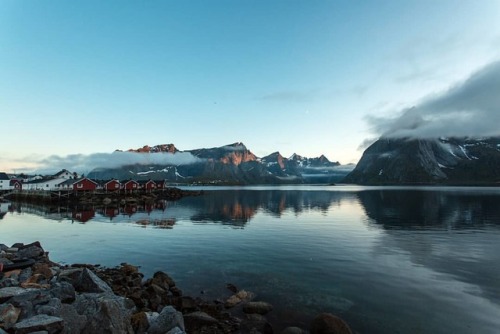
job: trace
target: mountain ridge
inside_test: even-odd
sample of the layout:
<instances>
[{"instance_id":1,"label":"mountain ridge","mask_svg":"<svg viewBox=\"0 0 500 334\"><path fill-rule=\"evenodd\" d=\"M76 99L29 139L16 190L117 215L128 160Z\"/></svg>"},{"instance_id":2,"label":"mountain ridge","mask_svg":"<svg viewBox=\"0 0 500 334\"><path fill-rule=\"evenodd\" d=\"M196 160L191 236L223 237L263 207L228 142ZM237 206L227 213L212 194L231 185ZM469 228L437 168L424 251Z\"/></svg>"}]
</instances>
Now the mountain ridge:
<instances>
[{"instance_id":1,"label":"mountain ridge","mask_svg":"<svg viewBox=\"0 0 500 334\"><path fill-rule=\"evenodd\" d=\"M357 165L345 178L342 182L369 185L404 184L445 184L454 185L495 184L500 183L500 137L478 138L465 137L461 138L456 137L446 138L442 137L429 139L401 138L381 138L366 149Z\"/></svg>"},{"instance_id":2,"label":"mountain ridge","mask_svg":"<svg viewBox=\"0 0 500 334\"><path fill-rule=\"evenodd\" d=\"M241 142L236 142L218 147L193 149L181 151L174 144L146 145L140 148L114 151L121 153L125 152L136 154L168 153L174 162L176 155L187 154L193 157L192 162L181 164L156 162L147 164L130 163L114 168L96 168L89 173L89 177L100 179L108 179L112 178L121 179L136 178L165 179L173 182L195 184L266 184L311 183L336 183L348 173L343 169L334 169L340 166L340 162L332 162L323 155L315 158L302 157L295 154L289 158L285 158L277 151L264 157L258 157Z\"/></svg>"}]
</instances>

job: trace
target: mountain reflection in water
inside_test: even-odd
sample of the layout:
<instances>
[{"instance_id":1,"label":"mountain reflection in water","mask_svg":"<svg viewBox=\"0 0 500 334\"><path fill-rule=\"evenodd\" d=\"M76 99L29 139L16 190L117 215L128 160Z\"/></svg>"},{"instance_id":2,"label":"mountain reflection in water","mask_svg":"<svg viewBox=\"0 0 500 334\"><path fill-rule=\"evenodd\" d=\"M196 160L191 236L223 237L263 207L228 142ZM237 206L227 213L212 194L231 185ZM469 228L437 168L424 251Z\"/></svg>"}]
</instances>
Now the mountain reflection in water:
<instances>
[{"instance_id":1,"label":"mountain reflection in water","mask_svg":"<svg viewBox=\"0 0 500 334\"><path fill-rule=\"evenodd\" d=\"M140 204L115 207L65 208L18 205L0 221L0 233L3 243L41 241L55 261L98 263L111 266L126 262L140 265L147 277L157 270L164 270L173 276L186 294L206 298L218 298L225 292L225 283L232 283L241 288L256 292L258 299L271 302L276 308L268 316L278 332L288 325L298 325L306 328L313 315L324 311L339 314L359 333L471 333L496 333L500 325L500 242L500 188L480 188L326 187L297 187L282 188L265 187L206 189L204 196L187 197L175 202L163 202L152 205Z\"/></svg>"}]
</instances>

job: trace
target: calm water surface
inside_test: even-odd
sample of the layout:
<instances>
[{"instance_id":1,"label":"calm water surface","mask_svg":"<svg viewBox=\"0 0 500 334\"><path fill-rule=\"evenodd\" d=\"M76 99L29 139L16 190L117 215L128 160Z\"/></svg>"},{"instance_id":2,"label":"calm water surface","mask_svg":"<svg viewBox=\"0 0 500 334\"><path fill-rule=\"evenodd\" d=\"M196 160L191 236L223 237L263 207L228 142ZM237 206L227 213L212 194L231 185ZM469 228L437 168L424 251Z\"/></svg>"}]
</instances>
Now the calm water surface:
<instances>
[{"instance_id":1,"label":"calm water surface","mask_svg":"<svg viewBox=\"0 0 500 334\"><path fill-rule=\"evenodd\" d=\"M309 187L284 187L207 188L204 196L163 203L155 208L147 207L69 209L20 206L0 219L0 242L7 244L39 240L50 253L51 259L63 263L97 263L111 267L124 262L141 265L141 269L148 277L158 269L170 273L186 294L212 299L226 294L225 282L257 293L257 299L272 302L276 309L268 316L277 331L290 324L307 328L312 317L321 312L331 312L344 317L358 333L498 333L500 326L500 188L409 188Z\"/></svg>"}]
</instances>

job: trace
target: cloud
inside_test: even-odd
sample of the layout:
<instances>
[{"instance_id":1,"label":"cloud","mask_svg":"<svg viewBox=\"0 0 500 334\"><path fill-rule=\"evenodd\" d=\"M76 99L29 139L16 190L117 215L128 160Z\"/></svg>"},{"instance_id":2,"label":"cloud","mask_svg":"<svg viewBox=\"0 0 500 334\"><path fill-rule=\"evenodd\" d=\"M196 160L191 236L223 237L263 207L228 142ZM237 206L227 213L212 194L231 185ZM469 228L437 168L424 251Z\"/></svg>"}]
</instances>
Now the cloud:
<instances>
[{"instance_id":1,"label":"cloud","mask_svg":"<svg viewBox=\"0 0 500 334\"><path fill-rule=\"evenodd\" d=\"M445 92L423 101L414 107L403 110L395 117L390 118L386 117L370 116L365 117L373 132L380 136L389 137L414 137L419 138L456 137L462 137L466 136L475 137L496 136L500 135L500 83L500 60L488 65L471 75L468 79Z\"/></svg>"},{"instance_id":2,"label":"cloud","mask_svg":"<svg viewBox=\"0 0 500 334\"><path fill-rule=\"evenodd\" d=\"M141 153L116 151L112 153L96 153L87 155L81 154L75 154L64 156L53 155L38 162L39 166L37 170L38 173L52 172L64 169L81 173L87 173L95 168L116 168L128 165L151 165L155 164L162 165L185 165L203 161L188 152L178 152L174 154L165 152L153 153Z\"/></svg>"}]
</instances>

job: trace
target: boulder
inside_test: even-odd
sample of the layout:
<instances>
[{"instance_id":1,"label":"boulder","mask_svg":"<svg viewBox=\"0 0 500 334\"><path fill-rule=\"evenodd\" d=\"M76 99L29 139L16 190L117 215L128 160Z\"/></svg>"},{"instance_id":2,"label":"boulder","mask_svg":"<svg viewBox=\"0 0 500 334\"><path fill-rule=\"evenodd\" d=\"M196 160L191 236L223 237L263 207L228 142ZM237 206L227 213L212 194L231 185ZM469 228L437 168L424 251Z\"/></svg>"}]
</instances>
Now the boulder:
<instances>
[{"instance_id":1,"label":"boulder","mask_svg":"<svg viewBox=\"0 0 500 334\"><path fill-rule=\"evenodd\" d=\"M22 258L37 258L44 255L44 250L40 247L36 245L31 245L18 250L16 257L21 259Z\"/></svg>"},{"instance_id":2,"label":"boulder","mask_svg":"<svg viewBox=\"0 0 500 334\"><path fill-rule=\"evenodd\" d=\"M254 313L264 315L268 313L273 309L272 305L266 302L258 301L254 302L250 302L246 303L243 307L243 312L250 314Z\"/></svg>"},{"instance_id":3,"label":"boulder","mask_svg":"<svg viewBox=\"0 0 500 334\"><path fill-rule=\"evenodd\" d=\"M174 309L172 306L167 306L163 308L158 317L157 317L152 321L148 330L148 334L164 334L177 327L183 331L185 331L184 320L182 314Z\"/></svg>"},{"instance_id":4,"label":"boulder","mask_svg":"<svg viewBox=\"0 0 500 334\"><path fill-rule=\"evenodd\" d=\"M186 334L186 332L182 330L178 327L176 327L172 329L165 334Z\"/></svg>"},{"instance_id":5,"label":"boulder","mask_svg":"<svg viewBox=\"0 0 500 334\"><path fill-rule=\"evenodd\" d=\"M49 292L52 297L60 299L62 303L72 303L75 299L76 297L76 293L74 288L70 283L66 282L62 281L64 282L58 282L54 283L49 291Z\"/></svg>"},{"instance_id":6,"label":"boulder","mask_svg":"<svg viewBox=\"0 0 500 334\"><path fill-rule=\"evenodd\" d=\"M149 327L149 323L148 318L146 314L146 312L138 312L140 313L136 313L131 316L131 324L134 331L134 333L141 334L146 333Z\"/></svg>"},{"instance_id":7,"label":"boulder","mask_svg":"<svg viewBox=\"0 0 500 334\"><path fill-rule=\"evenodd\" d=\"M14 325L15 333L18 334L23 334L32 333L38 331L47 331L49 334L54 333L58 333L62 331L64 327L64 323L62 318L50 316L42 314L43 315L37 315L24 320Z\"/></svg>"},{"instance_id":8,"label":"boulder","mask_svg":"<svg viewBox=\"0 0 500 334\"><path fill-rule=\"evenodd\" d=\"M32 270L34 275L39 274L44 276L46 278L45 279L49 280L53 277L53 273L49 264L45 263L36 263L32 266Z\"/></svg>"},{"instance_id":9,"label":"boulder","mask_svg":"<svg viewBox=\"0 0 500 334\"><path fill-rule=\"evenodd\" d=\"M60 311L60 316L64 321L64 325L63 334L81 333L86 325L87 319L86 315L79 315L74 306L69 304L62 304Z\"/></svg>"},{"instance_id":10,"label":"boulder","mask_svg":"<svg viewBox=\"0 0 500 334\"><path fill-rule=\"evenodd\" d=\"M271 325L264 316L257 314L249 314L246 319L241 322L240 329L240 333L253 333L272 334L274 333L273 329Z\"/></svg>"},{"instance_id":11,"label":"boulder","mask_svg":"<svg viewBox=\"0 0 500 334\"><path fill-rule=\"evenodd\" d=\"M84 268L81 274L80 279L75 287L77 291L91 293L113 293L111 287L90 270L86 268Z\"/></svg>"},{"instance_id":12,"label":"boulder","mask_svg":"<svg viewBox=\"0 0 500 334\"><path fill-rule=\"evenodd\" d=\"M193 333L205 326L212 326L218 324L218 320L212 317L206 313L197 311L184 315L184 319L186 331L190 333Z\"/></svg>"},{"instance_id":13,"label":"boulder","mask_svg":"<svg viewBox=\"0 0 500 334\"><path fill-rule=\"evenodd\" d=\"M69 268L67 269L63 269L59 274L57 280L61 282L67 282L73 286L74 286L78 285L83 269L81 268Z\"/></svg>"},{"instance_id":14,"label":"boulder","mask_svg":"<svg viewBox=\"0 0 500 334\"><path fill-rule=\"evenodd\" d=\"M168 291L170 287L171 288L175 286L175 282L174 281L170 276L165 273L161 271L159 271L154 273L152 280L151 278L151 283L156 285Z\"/></svg>"},{"instance_id":15,"label":"boulder","mask_svg":"<svg viewBox=\"0 0 500 334\"><path fill-rule=\"evenodd\" d=\"M38 314L44 314L52 316L60 316L60 313L62 305L61 301L57 298L52 298L47 304L37 305L35 308L35 313Z\"/></svg>"},{"instance_id":16,"label":"boulder","mask_svg":"<svg viewBox=\"0 0 500 334\"><path fill-rule=\"evenodd\" d=\"M233 295L228 298L225 303L225 307L227 308L231 308L237 305L243 301L253 298L253 294L244 290L240 290L240 291Z\"/></svg>"},{"instance_id":17,"label":"boulder","mask_svg":"<svg viewBox=\"0 0 500 334\"><path fill-rule=\"evenodd\" d=\"M78 314L86 316L87 320L82 333L96 333L100 332L113 333L134 333L130 321L132 313L135 312L135 306L131 300L123 297L104 293L100 294L90 293L84 293L78 296L73 304Z\"/></svg>"},{"instance_id":18,"label":"boulder","mask_svg":"<svg viewBox=\"0 0 500 334\"><path fill-rule=\"evenodd\" d=\"M2 303L6 301L14 296L20 295L33 290L31 289L26 289L19 287L6 287L0 289L0 303Z\"/></svg>"},{"instance_id":19,"label":"boulder","mask_svg":"<svg viewBox=\"0 0 500 334\"><path fill-rule=\"evenodd\" d=\"M3 327L7 329L13 326L17 321L21 312L21 309L15 307L11 304L0 304L0 324L3 324Z\"/></svg>"},{"instance_id":20,"label":"boulder","mask_svg":"<svg viewBox=\"0 0 500 334\"><path fill-rule=\"evenodd\" d=\"M310 334L354 334L350 328L345 321L338 317L332 314L328 313L323 313L318 315L312 320L310 328Z\"/></svg>"},{"instance_id":21,"label":"boulder","mask_svg":"<svg viewBox=\"0 0 500 334\"><path fill-rule=\"evenodd\" d=\"M293 327L288 327L283 330L282 330L280 334L304 334L307 332L302 329L298 327L295 327L291 326Z\"/></svg>"}]
</instances>

